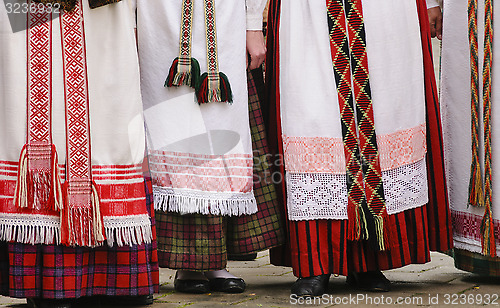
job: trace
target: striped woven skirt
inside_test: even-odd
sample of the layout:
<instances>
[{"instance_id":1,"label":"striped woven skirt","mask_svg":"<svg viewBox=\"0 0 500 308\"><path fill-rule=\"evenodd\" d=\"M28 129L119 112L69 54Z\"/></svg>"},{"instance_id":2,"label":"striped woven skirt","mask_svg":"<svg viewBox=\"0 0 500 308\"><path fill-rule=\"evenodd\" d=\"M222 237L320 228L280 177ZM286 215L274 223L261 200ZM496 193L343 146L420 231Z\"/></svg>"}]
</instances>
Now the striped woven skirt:
<instances>
[{"instance_id":1,"label":"striped woven skirt","mask_svg":"<svg viewBox=\"0 0 500 308\"><path fill-rule=\"evenodd\" d=\"M106 246L95 248L79 247L75 248L58 245L32 245L17 243L0 243L0 295L21 298L29 298L66 299L97 295L112 296L136 296L153 294L159 292L159 272L156 249L154 217L152 217L153 239L151 244L117 247L110 247ZM152 190L150 181L146 181L146 197L149 214L153 215L152 197Z\"/></svg>"},{"instance_id":2,"label":"striped woven skirt","mask_svg":"<svg viewBox=\"0 0 500 308\"><path fill-rule=\"evenodd\" d=\"M274 250L272 256L272 263L276 265L291 265L295 276L300 277L306 277L324 274L333 274L346 275L350 272L363 272L377 270L386 270L400 267L410 264L422 264L430 261L430 252L428 236L426 206L410 210L389 216L388 230L391 240L391 246L385 251L374 251L367 242L352 242L347 240L348 220L322 220L300 221L289 221L290 234L289 251ZM283 262L283 256L291 256L287 262Z\"/></svg>"},{"instance_id":3,"label":"striped woven skirt","mask_svg":"<svg viewBox=\"0 0 500 308\"><path fill-rule=\"evenodd\" d=\"M275 188L271 178L270 165L265 134L264 122L262 116L259 96L262 92L262 70L256 70L248 74L248 85L250 124L252 132L252 144L254 160L254 180L253 189L258 205L258 212L252 215L229 217L196 214L184 215L170 212L156 211L156 216L158 232L158 254L160 267L165 267L182 270L206 271L223 269L227 266L227 254L248 254L268 249L280 245L283 239L282 223ZM255 80L253 74L257 75Z\"/></svg>"},{"instance_id":4,"label":"striped woven skirt","mask_svg":"<svg viewBox=\"0 0 500 308\"><path fill-rule=\"evenodd\" d=\"M488 276L500 276L500 258L494 257L485 256L481 254L459 249L455 249L454 252L455 266L459 269L481 275Z\"/></svg>"}]
</instances>

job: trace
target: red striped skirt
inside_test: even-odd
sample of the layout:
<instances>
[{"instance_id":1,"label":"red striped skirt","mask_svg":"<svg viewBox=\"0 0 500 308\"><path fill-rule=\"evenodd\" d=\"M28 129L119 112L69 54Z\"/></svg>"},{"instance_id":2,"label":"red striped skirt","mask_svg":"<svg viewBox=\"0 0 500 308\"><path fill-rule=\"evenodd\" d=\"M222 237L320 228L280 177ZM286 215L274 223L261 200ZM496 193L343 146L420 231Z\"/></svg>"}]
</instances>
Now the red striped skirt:
<instances>
[{"instance_id":1,"label":"red striped skirt","mask_svg":"<svg viewBox=\"0 0 500 308\"><path fill-rule=\"evenodd\" d=\"M430 252L427 227L427 216L426 205L389 216L390 223L385 226L390 238L390 244L388 249L384 251L376 251L365 241L356 242L348 241L346 234L349 222L345 220L327 220L289 221L290 237L291 262L295 277L306 277L324 274L335 274L346 275L350 272L364 272L374 270L386 270L396 268L415 263L425 263L430 261Z\"/></svg>"}]
</instances>

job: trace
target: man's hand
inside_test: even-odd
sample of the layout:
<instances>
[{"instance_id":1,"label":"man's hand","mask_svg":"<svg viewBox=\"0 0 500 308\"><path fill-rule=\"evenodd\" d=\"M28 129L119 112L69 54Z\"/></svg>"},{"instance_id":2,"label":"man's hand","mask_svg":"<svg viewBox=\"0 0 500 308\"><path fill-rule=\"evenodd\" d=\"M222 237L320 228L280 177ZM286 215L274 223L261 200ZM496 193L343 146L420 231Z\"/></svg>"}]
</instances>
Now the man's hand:
<instances>
[{"instance_id":1,"label":"man's hand","mask_svg":"<svg viewBox=\"0 0 500 308\"><path fill-rule=\"evenodd\" d=\"M442 38L442 23L443 19L442 12L439 6L428 9L428 13L430 25L431 37L437 37L440 41Z\"/></svg>"},{"instance_id":2,"label":"man's hand","mask_svg":"<svg viewBox=\"0 0 500 308\"><path fill-rule=\"evenodd\" d=\"M246 30L246 43L248 55L249 55L250 63L248 63L248 57L247 60L247 65L248 69L252 70L257 68L264 62L266 55L266 47L264 37L262 31Z\"/></svg>"}]
</instances>

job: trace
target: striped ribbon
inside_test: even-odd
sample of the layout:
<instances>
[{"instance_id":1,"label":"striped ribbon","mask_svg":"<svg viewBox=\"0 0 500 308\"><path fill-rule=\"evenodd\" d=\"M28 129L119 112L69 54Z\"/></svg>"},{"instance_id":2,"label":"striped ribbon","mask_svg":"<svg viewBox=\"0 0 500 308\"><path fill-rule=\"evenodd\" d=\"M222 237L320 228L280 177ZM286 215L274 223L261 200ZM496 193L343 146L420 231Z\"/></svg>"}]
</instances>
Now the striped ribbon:
<instances>
[{"instance_id":1,"label":"striped ribbon","mask_svg":"<svg viewBox=\"0 0 500 308\"><path fill-rule=\"evenodd\" d=\"M491 162L492 164L491 107L492 50L493 42L493 9L491 0L485 0L484 58L483 65L483 91L482 95L483 101L484 151L484 188L481 170L479 155L480 148L479 141L479 110L479 95L480 89L479 85L478 34L478 28L477 24L478 14L478 0L469 0L468 5L468 18L471 72L471 135L472 153L471 172L469 186L469 204L476 206L485 206L485 213L481 223L482 245L482 254L496 257L496 246L494 232L494 227L492 213L492 186L491 188L492 175Z\"/></svg>"},{"instance_id":2,"label":"striped ribbon","mask_svg":"<svg viewBox=\"0 0 500 308\"><path fill-rule=\"evenodd\" d=\"M221 102L225 102L232 103L232 93L227 76L219 70L215 7L215 0L204 0L205 25L206 37L207 63L207 72L200 75L200 68L199 63L191 54L192 49L193 5L193 0L183 0L182 7L181 30L179 48L179 56L174 59L165 83L165 87L171 87L185 85L195 88L198 103Z\"/></svg>"},{"instance_id":3,"label":"striped ribbon","mask_svg":"<svg viewBox=\"0 0 500 308\"><path fill-rule=\"evenodd\" d=\"M379 157L376 139L372 101L369 78L365 33L361 0L326 0L332 59L341 114L341 121L347 168L348 202L348 215L349 223L348 240L368 239L380 250L385 250L388 243L387 232L384 232L384 221L387 217Z\"/></svg>"}]
</instances>

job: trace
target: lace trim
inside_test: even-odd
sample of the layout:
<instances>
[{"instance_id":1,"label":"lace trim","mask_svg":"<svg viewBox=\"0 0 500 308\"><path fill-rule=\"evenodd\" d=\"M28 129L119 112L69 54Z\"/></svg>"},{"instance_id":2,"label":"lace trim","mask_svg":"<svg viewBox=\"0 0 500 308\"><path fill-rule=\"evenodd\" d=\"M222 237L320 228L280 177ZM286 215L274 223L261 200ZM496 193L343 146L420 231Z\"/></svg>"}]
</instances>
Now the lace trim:
<instances>
[{"instance_id":1,"label":"lace trim","mask_svg":"<svg viewBox=\"0 0 500 308\"><path fill-rule=\"evenodd\" d=\"M210 214L214 215L231 216L236 216L253 214L257 212L257 203L252 191L247 193L229 192L206 192L188 190L184 190L155 186L153 186L154 204L156 210L176 212L183 214L199 213L206 215Z\"/></svg>"},{"instance_id":2,"label":"lace trim","mask_svg":"<svg viewBox=\"0 0 500 308\"><path fill-rule=\"evenodd\" d=\"M27 244L60 244L60 217L37 215L19 215L2 213L0 220L0 241L17 242Z\"/></svg>"},{"instance_id":3,"label":"lace trim","mask_svg":"<svg viewBox=\"0 0 500 308\"><path fill-rule=\"evenodd\" d=\"M2 213L0 217L0 241L17 242L27 244L44 244L49 245L61 243L60 238L60 217L40 215L12 214ZM145 243L151 243L153 237L149 215L131 215L133 216L113 217L104 217L103 221L107 238L107 243L111 248L115 243L119 246L126 246L139 245Z\"/></svg>"},{"instance_id":4,"label":"lace trim","mask_svg":"<svg viewBox=\"0 0 500 308\"><path fill-rule=\"evenodd\" d=\"M288 215L290 220L338 219L347 219L347 187L345 174L311 173L287 173L287 193ZM425 160L423 159L417 162L391 170L382 172L384 188L388 213L393 214L424 205L428 202L427 174Z\"/></svg>"},{"instance_id":5,"label":"lace trim","mask_svg":"<svg viewBox=\"0 0 500 308\"><path fill-rule=\"evenodd\" d=\"M145 243L150 244L153 239L150 217L147 215L130 215L132 216L112 217L105 217L103 218L108 246L112 247L115 243L119 246L126 246L139 245Z\"/></svg>"}]
</instances>

